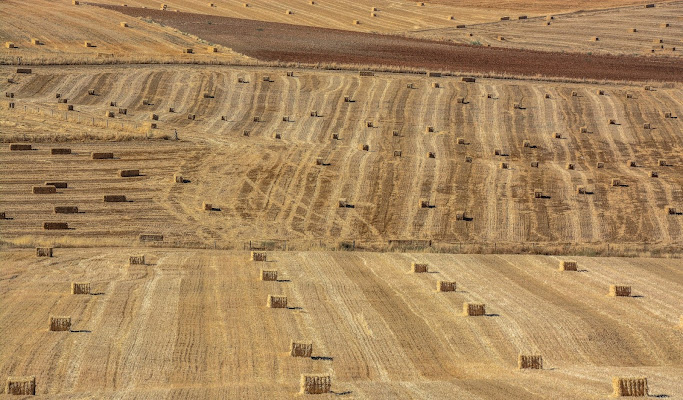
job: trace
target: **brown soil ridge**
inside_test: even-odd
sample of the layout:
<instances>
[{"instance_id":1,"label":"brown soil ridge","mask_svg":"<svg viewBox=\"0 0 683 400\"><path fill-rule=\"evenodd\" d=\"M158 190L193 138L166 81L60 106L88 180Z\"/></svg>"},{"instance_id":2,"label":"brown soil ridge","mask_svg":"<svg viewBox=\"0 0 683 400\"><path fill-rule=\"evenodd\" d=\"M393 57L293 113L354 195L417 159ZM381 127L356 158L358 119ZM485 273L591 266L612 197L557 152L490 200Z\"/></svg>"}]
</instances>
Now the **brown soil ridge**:
<instances>
[{"instance_id":1,"label":"brown soil ridge","mask_svg":"<svg viewBox=\"0 0 683 400\"><path fill-rule=\"evenodd\" d=\"M536 76L577 79L636 81L683 81L683 64L680 59L663 57L593 55L576 53L559 53L456 44L392 36L234 18L182 12L175 12L129 7L94 4L101 7L118 11L131 16L147 18L197 36L203 39L229 47L242 54L265 61L375 65L519 76Z\"/></svg>"}]
</instances>

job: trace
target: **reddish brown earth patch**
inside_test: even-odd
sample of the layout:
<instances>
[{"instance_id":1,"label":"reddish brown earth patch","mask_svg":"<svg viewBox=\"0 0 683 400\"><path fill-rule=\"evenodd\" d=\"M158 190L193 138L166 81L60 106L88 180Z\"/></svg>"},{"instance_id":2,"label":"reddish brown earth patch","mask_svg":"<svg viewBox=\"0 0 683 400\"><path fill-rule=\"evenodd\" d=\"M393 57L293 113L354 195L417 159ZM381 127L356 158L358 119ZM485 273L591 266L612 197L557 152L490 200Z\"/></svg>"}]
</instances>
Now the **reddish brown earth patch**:
<instances>
[{"instance_id":1,"label":"reddish brown earth patch","mask_svg":"<svg viewBox=\"0 0 683 400\"><path fill-rule=\"evenodd\" d=\"M216 16L119 6L99 5L131 16L148 18L215 43L221 44L247 56L266 61L300 62L305 63L333 63L414 67L424 69L534 76L641 81L651 80L666 81L683 81L683 62L677 58L594 55L574 53L556 53L504 48L463 45L383 35Z\"/></svg>"}]
</instances>

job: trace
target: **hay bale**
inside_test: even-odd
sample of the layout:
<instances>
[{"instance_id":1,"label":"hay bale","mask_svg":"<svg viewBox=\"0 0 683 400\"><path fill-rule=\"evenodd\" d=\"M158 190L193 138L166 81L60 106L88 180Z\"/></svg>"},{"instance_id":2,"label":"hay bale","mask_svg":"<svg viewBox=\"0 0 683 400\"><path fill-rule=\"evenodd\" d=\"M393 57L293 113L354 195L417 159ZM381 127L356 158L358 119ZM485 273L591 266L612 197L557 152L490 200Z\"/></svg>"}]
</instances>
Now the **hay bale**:
<instances>
[{"instance_id":1,"label":"hay bale","mask_svg":"<svg viewBox=\"0 0 683 400\"><path fill-rule=\"evenodd\" d=\"M468 155L466 155L465 158L465 162L468 163L472 163L473 161L473 157Z\"/></svg>"},{"instance_id":2,"label":"hay bale","mask_svg":"<svg viewBox=\"0 0 683 400\"><path fill-rule=\"evenodd\" d=\"M393 154L394 157L401 157L402 155L402 151L394 151Z\"/></svg>"},{"instance_id":3,"label":"hay bale","mask_svg":"<svg viewBox=\"0 0 683 400\"><path fill-rule=\"evenodd\" d=\"M430 208L432 207L429 200L420 200L419 203L420 208Z\"/></svg>"},{"instance_id":4,"label":"hay bale","mask_svg":"<svg viewBox=\"0 0 683 400\"><path fill-rule=\"evenodd\" d=\"M523 147L526 148L531 148L531 142L528 140L523 140Z\"/></svg>"},{"instance_id":5,"label":"hay bale","mask_svg":"<svg viewBox=\"0 0 683 400\"><path fill-rule=\"evenodd\" d=\"M442 87L439 85L441 84L437 82L433 82L432 85L433 88L438 88Z\"/></svg>"},{"instance_id":6,"label":"hay bale","mask_svg":"<svg viewBox=\"0 0 683 400\"><path fill-rule=\"evenodd\" d=\"M153 113L150 114L150 119L153 120L158 120L159 118L159 116L157 114Z\"/></svg>"},{"instance_id":7,"label":"hay bale","mask_svg":"<svg viewBox=\"0 0 683 400\"><path fill-rule=\"evenodd\" d=\"M359 71L359 76L364 77L370 76L374 76L374 72L372 71Z\"/></svg>"},{"instance_id":8,"label":"hay bale","mask_svg":"<svg viewBox=\"0 0 683 400\"><path fill-rule=\"evenodd\" d=\"M108 118L114 118L114 116L115 116L113 111L105 111L105 117Z\"/></svg>"},{"instance_id":9,"label":"hay bale","mask_svg":"<svg viewBox=\"0 0 683 400\"><path fill-rule=\"evenodd\" d=\"M638 32L637 28L631 28L630 27L629 32L634 33Z\"/></svg>"},{"instance_id":10,"label":"hay bale","mask_svg":"<svg viewBox=\"0 0 683 400\"><path fill-rule=\"evenodd\" d=\"M175 183L184 183L184 178L180 175L178 174L174 174L173 178Z\"/></svg>"},{"instance_id":11,"label":"hay bale","mask_svg":"<svg viewBox=\"0 0 683 400\"><path fill-rule=\"evenodd\" d=\"M433 152L428 152L427 155L428 158L435 158L435 153Z\"/></svg>"},{"instance_id":12,"label":"hay bale","mask_svg":"<svg viewBox=\"0 0 683 400\"><path fill-rule=\"evenodd\" d=\"M670 112L664 112L664 118L673 118L673 114Z\"/></svg>"},{"instance_id":13,"label":"hay bale","mask_svg":"<svg viewBox=\"0 0 683 400\"><path fill-rule=\"evenodd\" d=\"M339 199L338 202L338 207L341 208L347 208L349 204L348 204L346 199Z\"/></svg>"},{"instance_id":14,"label":"hay bale","mask_svg":"<svg viewBox=\"0 0 683 400\"><path fill-rule=\"evenodd\" d=\"M47 248L39 247L37 248L36 249L36 256L39 257L53 257L53 248Z\"/></svg>"},{"instance_id":15,"label":"hay bale","mask_svg":"<svg viewBox=\"0 0 683 400\"><path fill-rule=\"evenodd\" d=\"M653 43L658 44L659 44L663 43L663 39L653 39Z\"/></svg>"},{"instance_id":16,"label":"hay bale","mask_svg":"<svg viewBox=\"0 0 683 400\"><path fill-rule=\"evenodd\" d=\"M549 16L551 15L547 16L544 18L548 21L550 21L554 19L554 16Z\"/></svg>"},{"instance_id":17,"label":"hay bale","mask_svg":"<svg viewBox=\"0 0 683 400\"><path fill-rule=\"evenodd\" d=\"M599 95L605 95L605 94L604 90L597 90L596 94L597 93Z\"/></svg>"},{"instance_id":18,"label":"hay bale","mask_svg":"<svg viewBox=\"0 0 683 400\"><path fill-rule=\"evenodd\" d=\"M145 265L145 257L144 255L140 255L138 256L130 256L129 259L129 265Z\"/></svg>"},{"instance_id":19,"label":"hay bale","mask_svg":"<svg viewBox=\"0 0 683 400\"><path fill-rule=\"evenodd\" d=\"M539 161L533 161L530 163L530 167L535 168L539 168Z\"/></svg>"},{"instance_id":20,"label":"hay bale","mask_svg":"<svg viewBox=\"0 0 683 400\"><path fill-rule=\"evenodd\" d=\"M57 214L75 214L79 212L77 206L55 206L54 209L54 213Z\"/></svg>"},{"instance_id":21,"label":"hay bale","mask_svg":"<svg viewBox=\"0 0 683 400\"><path fill-rule=\"evenodd\" d=\"M502 21L506 21L510 20L510 17L508 16L502 16L504 17L500 17L501 22Z\"/></svg>"},{"instance_id":22,"label":"hay bale","mask_svg":"<svg viewBox=\"0 0 683 400\"><path fill-rule=\"evenodd\" d=\"M592 39L592 41L596 41L596 42L600 40L599 37L592 37L591 41Z\"/></svg>"},{"instance_id":23,"label":"hay bale","mask_svg":"<svg viewBox=\"0 0 683 400\"><path fill-rule=\"evenodd\" d=\"M335 140L339 140L339 134L337 133L333 133L332 135L332 139Z\"/></svg>"},{"instance_id":24,"label":"hay bale","mask_svg":"<svg viewBox=\"0 0 683 400\"><path fill-rule=\"evenodd\" d=\"M124 27L128 27L128 26L127 22L120 22L120 26L126 28Z\"/></svg>"},{"instance_id":25,"label":"hay bale","mask_svg":"<svg viewBox=\"0 0 683 400\"><path fill-rule=\"evenodd\" d=\"M126 196L124 195L104 195L103 197L103 201L106 202L126 202Z\"/></svg>"},{"instance_id":26,"label":"hay bale","mask_svg":"<svg viewBox=\"0 0 683 400\"><path fill-rule=\"evenodd\" d=\"M53 186L56 188L67 188L69 183L61 181L57 182L49 182L49 181L44 183L45 186Z\"/></svg>"},{"instance_id":27,"label":"hay bale","mask_svg":"<svg viewBox=\"0 0 683 400\"><path fill-rule=\"evenodd\" d=\"M518 369L543 369L543 360L541 355L521 355L521 353L518 357Z\"/></svg>"},{"instance_id":28,"label":"hay bale","mask_svg":"<svg viewBox=\"0 0 683 400\"><path fill-rule=\"evenodd\" d=\"M240 83L247 83L244 78L238 77L237 82Z\"/></svg>"},{"instance_id":29,"label":"hay bale","mask_svg":"<svg viewBox=\"0 0 683 400\"><path fill-rule=\"evenodd\" d=\"M369 145L365 144L360 144L362 145L359 145L360 150L365 151L369 151Z\"/></svg>"},{"instance_id":30,"label":"hay bale","mask_svg":"<svg viewBox=\"0 0 683 400\"><path fill-rule=\"evenodd\" d=\"M32 150L32 145L30 144L10 144L9 149L11 151L23 151Z\"/></svg>"},{"instance_id":31,"label":"hay bale","mask_svg":"<svg viewBox=\"0 0 683 400\"><path fill-rule=\"evenodd\" d=\"M81 283L76 282L72 282L71 285L71 294L77 295L80 294L90 294L90 284L89 282Z\"/></svg>"},{"instance_id":32,"label":"hay bale","mask_svg":"<svg viewBox=\"0 0 683 400\"><path fill-rule=\"evenodd\" d=\"M503 169L509 169L509 163L505 162L501 162L500 164L500 168Z\"/></svg>"},{"instance_id":33,"label":"hay bale","mask_svg":"<svg viewBox=\"0 0 683 400\"><path fill-rule=\"evenodd\" d=\"M658 162L658 166L668 166L668 164L667 160L663 159L659 159Z\"/></svg>"},{"instance_id":34,"label":"hay bale","mask_svg":"<svg viewBox=\"0 0 683 400\"><path fill-rule=\"evenodd\" d=\"M270 308L286 308L288 307L287 302L287 297L285 296L268 295L267 302L267 307Z\"/></svg>"},{"instance_id":35,"label":"hay bale","mask_svg":"<svg viewBox=\"0 0 683 400\"><path fill-rule=\"evenodd\" d=\"M121 114L126 115L127 113L127 108L118 108L118 113Z\"/></svg>"},{"instance_id":36,"label":"hay bale","mask_svg":"<svg viewBox=\"0 0 683 400\"><path fill-rule=\"evenodd\" d=\"M466 145L465 138L460 137L456 139L456 143L459 145L465 145L465 143Z\"/></svg>"},{"instance_id":37,"label":"hay bale","mask_svg":"<svg viewBox=\"0 0 683 400\"><path fill-rule=\"evenodd\" d=\"M278 279L278 271L276 270L261 270L260 273L260 280L265 281L277 281Z\"/></svg>"},{"instance_id":38,"label":"hay bale","mask_svg":"<svg viewBox=\"0 0 683 400\"><path fill-rule=\"evenodd\" d=\"M287 71L286 74L287 77L294 77L294 72L292 71Z\"/></svg>"},{"instance_id":39,"label":"hay bale","mask_svg":"<svg viewBox=\"0 0 683 400\"><path fill-rule=\"evenodd\" d=\"M28 376L26 377L8 377L6 382L5 389L5 393L8 395L17 395L32 396L36 394L36 389L35 376Z\"/></svg>"},{"instance_id":40,"label":"hay bale","mask_svg":"<svg viewBox=\"0 0 683 400\"><path fill-rule=\"evenodd\" d=\"M644 123L643 125L643 129L650 130L651 128L651 124L649 123Z\"/></svg>"},{"instance_id":41,"label":"hay bale","mask_svg":"<svg viewBox=\"0 0 683 400\"><path fill-rule=\"evenodd\" d=\"M647 4L643 7L646 8L654 8L655 6L655 4Z\"/></svg>"},{"instance_id":42,"label":"hay bale","mask_svg":"<svg viewBox=\"0 0 683 400\"><path fill-rule=\"evenodd\" d=\"M661 23L660 26L662 28L666 28L670 27L670 24L668 23Z\"/></svg>"},{"instance_id":43,"label":"hay bale","mask_svg":"<svg viewBox=\"0 0 683 400\"><path fill-rule=\"evenodd\" d=\"M604 168L604 162L597 162L596 164L596 168L600 168L598 169Z\"/></svg>"},{"instance_id":44,"label":"hay bale","mask_svg":"<svg viewBox=\"0 0 683 400\"><path fill-rule=\"evenodd\" d=\"M466 25L462 24L456 25L456 28L459 29L465 29L466 27Z\"/></svg>"},{"instance_id":45,"label":"hay bale","mask_svg":"<svg viewBox=\"0 0 683 400\"><path fill-rule=\"evenodd\" d=\"M617 397L626 396L648 396L648 387L647 378L643 377L631 377L627 378L621 377L613 377L612 380L613 392L613 396Z\"/></svg>"},{"instance_id":46,"label":"hay bale","mask_svg":"<svg viewBox=\"0 0 683 400\"><path fill-rule=\"evenodd\" d=\"M548 93L545 94L545 99L551 99L551 95Z\"/></svg>"},{"instance_id":47,"label":"hay bale","mask_svg":"<svg viewBox=\"0 0 683 400\"><path fill-rule=\"evenodd\" d=\"M505 37L500 35L498 37L497 35L497 40L500 41L504 41L505 39Z\"/></svg>"},{"instance_id":48,"label":"hay bale","mask_svg":"<svg viewBox=\"0 0 683 400\"><path fill-rule=\"evenodd\" d=\"M397 130L393 130L392 132L392 136L394 137L398 137L400 136L400 132Z\"/></svg>"},{"instance_id":49,"label":"hay bale","mask_svg":"<svg viewBox=\"0 0 683 400\"><path fill-rule=\"evenodd\" d=\"M582 186L577 186L577 194L587 194L587 190L586 187L581 185Z\"/></svg>"},{"instance_id":50,"label":"hay bale","mask_svg":"<svg viewBox=\"0 0 683 400\"><path fill-rule=\"evenodd\" d=\"M14 98L14 93L12 92L5 92L5 96L8 98Z\"/></svg>"},{"instance_id":51,"label":"hay bale","mask_svg":"<svg viewBox=\"0 0 683 400\"><path fill-rule=\"evenodd\" d=\"M314 110L315 111L311 111L310 114L311 117L319 117L318 111Z\"/></svg>"},{"instance_id":52,"label":"hay bale","mask_svg":"<svg viewBox=\"0 0 683 400\"><path fill-rule=\"evenodd\" d=\"M243 130L243 136L245 137L249 137L250 135L250 131L248 130Z\"/></svg>"},{"instance_id":53,"label":"hay bale","mask_svg":"<svg viewBox=\"0 0 683 400\"><path fill-rule=\"evenodd\" d=\"M588 133L588 128L586 126L582 126L581 128L580 126L579 133Z\"/></svg>"},{"instance_id":54,"label":"hay bale","mask_svg":"<svg viewBox=\"0 0 683 400\"><path fill-rule=\"evenodd\" d=\"M88 48L93 47L92 43L87 41L84 42L84 47Z\"/></svg>"},{"instance_id":55,"label":"hay bale","mask_svg":"<svg viewBox=\"0 0 683 400\"><path fill-rule=\"evenodd\" d=\"M621 186L621 182L620 179L614 178L612 179L611 180L611 186L615 187L620 186Z\"/></svg>"},{"instance_id":56,"label":"hay bale","mask_svg":"<svg viewBox=\"0 0 683 400\"><path fill-rule=\"evenodd\" d=\"M323 158L316 158L315 165L321 166L325 164L324 163Z\"/></svg>"},{"instance_id":57,"label":"hay bale","mask_svg":"<svg viewBox=\"0 0 683 400\"><path fill-rule=\"evenodd\" d=\"M609 294L610 296L615 297L630 297L631 295L631 286L619 285L610 285Z\"/></svg>"},{"instance_id":58,"label":"hay bale","mask_svg":"<svg viewBox=\"0 0 683 400\"><path fill-rule=\"evenodd\" d=\"M608 124L611 125L616 125L616 120L612 119L608 119Z\"/></svg>"},{"instance_id":59,"label":"hay bale","mask_svg":"<svg viewBox=\"0 0 683 400\"><path fill-rule=\"evenodd\" d=\"M631 160L627 160L626 163L627 166L630 167L637 167L637 165L635 161Z\"/></svg>"},{"instance_id":60,"label":"hay bale","mask_svg":"<svg viewBox=\"0 0 683 400\"><path fill-rule=\"evenodd\" d=\"M424 263L412 263L411 266L411 272L414 273L424 273L428 272L428 264Z\"/></svg>"},{"instance_id":61,"label":"hay bale","mask_svg":"<svg viewBox=\"0 0 683 400\"><path fill-rule=\"evenodd\" d=\"M578 97L578 93L576 91L572 91L571 94L572 97Z\"/></svg>"},{"instance_id":62,"label":"hay bale","mask_svg":"<svg viewBox=\"0 0 683 400\"><path fill-rule=\"evenodd\" d=\"M575 168L575 164L573 163L567 163L566 165L566 169L570 170L574 170Z\"/></svg>"},{"instance_id":63,"label":"hay bale","mask_svg":"<svg viewBox=\"0 0 683 400\"><path fill-rule=\"evenodd\" d=\"M139 240L144 242L145 241L163 241L163 235L157 234L140 234L139 236Z\"/></svg>"},{"instance_id":64,"label":"hay bale","mask_svg":"<svg viewBox=\"0 0 683 400\"><path fill-rule=\"evenodd\" d=\"M56 193L56 187L52 186L34 186L32 189L32 193L35 194L52 194Z\"/></svg>"},{"instance_id":65,"label":"hay bale","mask_svg":"<svg viewBox=\"0 0 683 400\"><path fill-rule=\"evenodd\" d=\"M112 159L114 158L114 154L111 152L93 152L91 156L92 159Z\"/></svg>"},{"instance_id":66,"label":"hay bale","mask_svg":"<svg viewBox=\"0 0 683 400\"><path fill-rule=\"evenodd\" d=\"M5 45L6 48L11 49L16 48L15 44L12 42L6 42Z\"/></svg>"},{"instance_id":67,"label":"hay bale","mask_svg":"<svg viewBox=\"0 0 683 400\"><path fill-rule=\"evenodd\" d=\"M318 374L314 375L310 374L302 374L300 382L300 390L301 394L319 394L330 393L331 387L331 375L322 375Z\"/></svg>"},{"instance_id":68,"label":"hay bale","mask_svg":"<svg viewBox=\"0 0 683 400\"><path fill-rule=\"evenodd\" d=\"M151 122L149 123L148 124L149 129L157 129L157 123Z\"/></svg>"},{"instance_id":69,"label":"hay bale","mask_svg":"<svg viewBox=\"0 0 683 400\"><path fill-rule=\"evenodd\" d=\"M28 68L17 68L16 71L17 74L30 74L32 73L32 69Z\"/></svg>"},{"instance_id":70,"label":"hay bale","mask_svg":"<svg viewBox=\"0 0 683 400\"><path fill-rule=\"evenodd\" d=\"M273 138L276 139L280 140L281 138L281 134L276 132L276 133L273 134Z\"/></svg>"},{"instance_id":71,"label":"hay bale","mask_svg":"<svg viewBox=\"0 0 683 400\"><path fill-rule=\"evenodd\" d=\"M68 224L69 223L61 222L44 222L43 227L44 230L65 230L69 229Z\"/></svg>"},{"instance_id":72,"label":"hay bale","mask_svg":"<svg viewBox=\"0 0 683 400\"><path fill-rule=\"evenodd\" d=\"M474 303L470 303L466 302L464 303L463 304L463 314L466 316L484 316L485 314L485 304Z\"/></svg>"},{"instance_id":73,"label":"hay bale","mask_svg":"<svg viewBox=\"0 0 683 400\"><path fill-rule=\"evenodd\" d=\"M654 178L658 178L658 172L654 171L650 171L650 177Z\"/></svg>"},{"instance_id":74,"label":"hay bale","mask_svg":"<svg viewBox=\"0 0 683 400\"><path fill-rule=\"evenodd\" d=\"M467 104L465 97L459 97L456 99L456 103L459 104Z\"/></svg>"},{"instance_id":75,"label":"hay bale","mask_svg":"<svg viewBox=\"0 0 683 400\"><path fill-rule=\"evenodd\" d=\"M678 215L678 211L677 208L668 206L670 207L666 207L666 211L668 215Z\"/></svg>"},{"instance_id":76,"label":"hay bale","mask_svg":"<svg viewBox=\"0 0 683 400\"><path fill-rule=\"evenodd\" d=\"M74 106L70 104L66 104L66 102L58 104L59 109L63 111L74 111Z\"/></svg>"},{"instance_id":77,"label":"hay bale","mask_svg":"<svg viewBox=\"0 0 683 400\"><path fill-rule=\"evenodd\" d=\"M132 170L120 170L119 172L119 176L122 177L136 177L140 175L139 170L134 170L130 169Z\"/></svg>"},{"instance_id":78,"label":"hay bale","mask_svg":"<svg viewBox=\"0 0 683 400\"><path fill-rule=\"evenodd\" d=\"M215 98L215 96L209 93L204 93L203 96L203 98L207 99L211 99Z\"/></svg>"},{"instance_id":79,"label":"hay bale","mask_svg":"<svg viewBox=\"0 0 683 400\"><path fill-rule=\"evenodd\" d=\"M472 77L462 77L461 80L463 82L472 83L476 82L476 78Z\"/></svg>"},{"instance_id":80,"label":"hay bale","mask_svg":"<svg viewBox=\"0 0 683 400\"><path fill-rule=\"evenodd\" d=\"M436 286L436 290L439 292L455 292L456 290L456 282L454 281L442 281L438 280Z\"/></svg>"},{"instance_id":81,"label":"hay bale","mask_svg":"<svg viewBox=\"0 0 683 400\"><path fill-rule=\"evenodd\" d=\"M89 89L88 91L88 95L96 95L95 89Z\"/></svg>"},{"instance_id":82,"label":"hay bale","mask_svg":"<svg viewBox=\"0 0 683 400\"><path fill-rule=\"evenodd\" d=\"M521 15L523 16L519 16L518 19L521 20L526 20L527 18L527 16L525 15Z\"/></svg>"},{"instance_id":83,"label":"hay bale","mask_svg":"<svg viewBox=\"0 0 683 400\"><path fill-rule=\"evenodd\" d=\"M310 358L312 355L312 349L313 343L306 343L296 342L292 341L290 347L290 355L293 357L301 357Z\"/></svg>"},{"instance_id":84,"label":"hay bale","mask_svg":"<svg viewBox=\"0 0 683 400\"><path fill-rule=\"evenodd\" d=\"M543 191L540 189L535 189L534 192L534 198L543 198L544 196Z\"/></svg>"},{"instance_id":85,"label":"hay bale","mask_svg":"<svg viewBox=\"0 0 683 400\"><path fill-rule=\"evenodd\" d=\"M260 261L264 262L267 261L267 253L263 252L258 252L252 251L251 254L250 260L253 261Z\"/></svg>"},{"instance_id":86,"label":"hay bale","mask_svg":"<svg viewBox=\"0 0 683 400\"><path fill-rule=\"evenodd\" d=\"M500 149L494 149L494 156L500 156L502 152Z\"/></svg>"},{"instance_id":87,"label":"hay bale","mask_svg":"<svg viewBox=\"0 0 683 400\"><path fill-rule=\"evenodd\" d=\"M6 214L6 212L0 212L0 220L4 220L7 219Z\"/></svg>"},{"instance_id":88,"label":"hay bale","mask_svg":"<svg viewBox=\"0 0 683 400\"><path fill-rule=\"evenodd\" d=\"M67 316L49 316L49 331L70 331L71 325L71 317Z\"/></svg>"},{"instance_id":89,"label":"hay bale","mask_svg":"<svg viewBox=\"0 0 683 400\"><path fill-rule=\"evenodd\" d=\"M188 114L187 119L190 120L194 120L196 119L196 115L194 114Z\"/></svg>"},{"instance_id":90,"label":"hay bale","mask_svg":"<svg viewBox=\"0 0 683 400\"><path fill-rule=\"evenodd\" d=\"M184 48L182 52L184 53L182 54L193 54L194 52L192 48Z\"/></svg>"},{"instance_id":91,"label":"hay bale","mask_svg":"<svg viewBox=\"0 0 683 400\"><path fill-rule=\"evenodd\" d=\"M254 116L253 118L253 122L260 122L260 117L258 116Z\"/></svg>"},{"instance_id":92,"label":"hay bale","mask_svg":"<svg viewBox=\"0 0 683 400\"><path fill-rule=\"evenodd\" d=\"M202 204L202 210L207 211L212 211L213 207L212 208L212 204L204 202Z\"/></svg>"},{"instance_id":93,"label":"hay bale","mask_svg":"<svg viewBox=\"0 0 683 400\"><path fill-rule=\"evenodd\" d=\"M560 260L559 270L562 271L578 271L578 264L576 261L570 260L562 260L561 262Z\"/></svg>"}]
</instances>

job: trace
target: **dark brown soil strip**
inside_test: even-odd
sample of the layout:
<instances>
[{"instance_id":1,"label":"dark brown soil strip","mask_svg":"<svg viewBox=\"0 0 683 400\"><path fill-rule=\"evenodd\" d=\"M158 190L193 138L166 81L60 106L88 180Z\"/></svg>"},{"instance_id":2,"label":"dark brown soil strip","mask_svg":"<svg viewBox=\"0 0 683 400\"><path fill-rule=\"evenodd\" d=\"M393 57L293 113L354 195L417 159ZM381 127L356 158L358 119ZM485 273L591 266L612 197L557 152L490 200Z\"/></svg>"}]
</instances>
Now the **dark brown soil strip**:
<instances>
[{"instance_id":1,"label":"dark brown soil strip","mask_svg":"<svg viewBox=\"0 0 683 400\"><path fill-rule=\"evenodd\" d=\"M147 18L197 36L208 41L229 47L238 52L263 61L381 65L425 69L530 76L554 77L578 79L640 81L683 81L683 59L671 57L656 57L593 55L574 53L557 53L515 49L454 44L393 36L348 31L181 12L175 12L120 6L99 5L131 16Z\"/></svg>"}]
</instances>

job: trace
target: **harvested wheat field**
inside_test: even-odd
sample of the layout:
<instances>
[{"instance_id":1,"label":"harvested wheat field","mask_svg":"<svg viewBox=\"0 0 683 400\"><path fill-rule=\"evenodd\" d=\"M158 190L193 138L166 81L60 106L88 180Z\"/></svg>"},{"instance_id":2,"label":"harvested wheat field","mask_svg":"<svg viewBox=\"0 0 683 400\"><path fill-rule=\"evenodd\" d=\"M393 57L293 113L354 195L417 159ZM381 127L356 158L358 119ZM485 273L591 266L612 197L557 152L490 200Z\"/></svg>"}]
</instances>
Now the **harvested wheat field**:
<instances>
[{"instance_id":1,"label":"harvested wheat field","mask_svg":"<svg viewBox=\"0 0 683 400\"><path fill-rule=\"evenodd\" d=\"M101 399L280 399L303 398L393 399L602 399L625 396L683 399L683 85L681 1L650 2L638 0L576 1L409 0L155 1L5 0L0 7L0 167L0 398Z\"/></svg>"},{"instance_id":2,"label":"harvested wheat field","mask_svg":"<svg viewBox=\"0 0 683 400\"><path fill-rule=\"evenodd\" d=\"M606 9L593 11L582 11L519 19L514 17L509 20L467 25L465 29L453 27L432 27L412 30L405 33L409 37L485 46L526 49L558 52L630 55L645 55L657 57L683 57L683 2L657 3L657 7L645 8L641 5ZM498 36L503 36L504 40L498 40Z\"/></svg>"},{"instance_id":3,"label":"harvested wheat field","mask_svg":"<svg viewBox=\"0 0 683 400\"><path fill-rule=\"evenodd\" d=\"M3 251L0 300L6 305L0 312L0 374L36 376L36 393L54 398L292 398L299 390L299 375L308 373L330 375L332 394L350 398L446 398L457 392L458 398L564 398L603 399L610 395L612 376L647 376L650 395L680 399L683 339L678 323L683 285L681 260L599 258L577 258L580 272L559 272L557 257L299 252L270 252L267 263L249 261L248 252L95 248L91 249L56 249L53 258L37 260L31 250ZM518 370L518 354L542 354L543 370ZM70 315L71 332L48 332L48 315ZM609 284L617 281L634 287L631 298L607 297ZM486 303L486 315L466 318L461 312L463 302ZM291 357L289 348L292 341L312 343L312 357ZM458 291L448 293L434 291L435 282L442 279L458 281ZM266 308L267 295L286 295L288 309ZM73 281L90 283L91 295L70 295L70 286ZM261 266L278 270L278 282L258 280ZM411 262L428 262L430 273L408 274ZM128 255L144 253L146 265L128 265Z\"/></svg>"},{"instance_id":4,"label":"harvested wheat field","mask_svg":"<svg viewBox=\"0 0 683 400\"><path fill-rule=\"evenodd\" d=\"M165 234L168 239L240 249L248 240L271 240L336 245L339 241L358 240L368 246L386 246L389 240L433 240L445 243L572 243L577 244L632 243L641 251L683 244L683 218L666 210L683 205L683 141L680 118L668 118L663 114L683 115L681 89L676 85L654 85L647 91L638 85L479 80L469 84L456 77L428 78L423 75L385 74L361 78L358 73L297 70L290 78L280 69L192 67L73 67L56 75L52 68L41 68L14 83L16 109L0 111L10 133L4 142L35 142L31 152L10 151L6 144L0 151L4 172L0 182L0 208L15 219L3 222L2 238L15 242L58 238L103 239L130 243L149 231ZM68 187L50 195L31 194L31 187L53 180L68 181ZM42 222L65 220L71 221L68 232L43 231ZM54 215L54 206L79 206L79 215ZM54 98L58 91L76 111L60 111ZM126 195L127 203L102 203L102 195ZM91 152L114 152L113 160L92 160ZM71 155L51 155L52 147L71 147ZM140 176L121 178L120 170L140 170ZM145 141L145 136L172 139L177 130L181 140ZM104 110L115 110L115 118L104 118ZM173 174L182 176L188 183L176 184ZM202 210L202 202L212 204L213 212ZM63 137L77 142L53 143ZM90 142L100 137L114 142ZM436 80L442 84L436 90L431 84Z\"/></svg>"},{"instance_id":5,"label":"harvested wheat field","mask_svg":"<svg viewBox=\"0 0 683 400\"><path fill-rule=\"evenodd\" d=\"M166 12L186 12L272 22L367 32L373 32L393 34L415 30L438 27L454 27L460 24L472 24L498 21L501 17L525 15L529 17L586 10L602 9L647 4L647 0L611 0L598 2L585 0L568 2L560 0L545 0L529 2L514 1L474 0L436 0L421 2L401 0L283 0L275 2L262 0L250 1L237 1L219 0L211 3L201 0L172 0L162 3L167 5ZM133 0L126 3L129 7L145 7L151 10L160 10L160 2L155 0ZM99 0L95 3L120 6L122 2L113 0ZM354 19L360 22L353 25Z\"/></svg>"},{"instance_id":6,"label":"harvested wheat field","mask_svg":"<svg viewBox=\"0 0 683 400\"><path fill-rule=\"evenodd\" d=\"M18 0L8 0L0 3L0 42L12 41L17 48L0 50L0 61L4 64L14 63L20 58L22 63L49 64L99 64L139 62L166 62L209 63L242 61L247 59L220 45L217 52L207 50L210 43L177 30L137 18L132 18L120 13L82 4L75 6L69 1L34 0L29 2ZM183 49L194 48L194 54L182 54Z\"/></svg>"}]
</instances>

